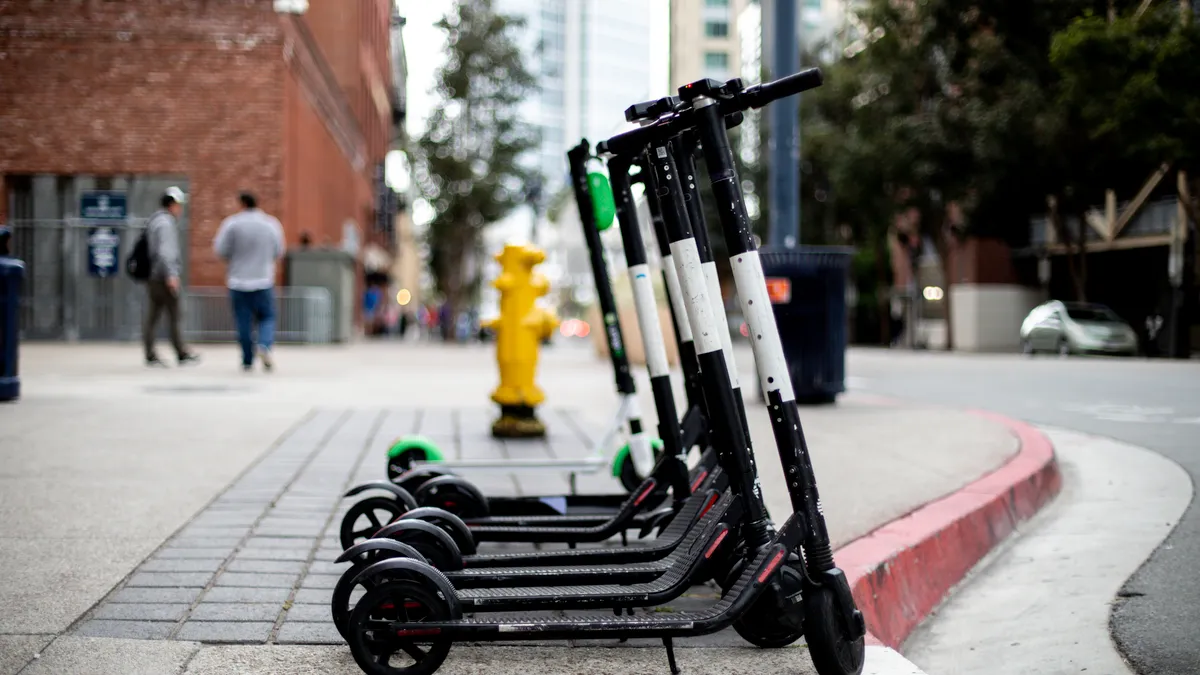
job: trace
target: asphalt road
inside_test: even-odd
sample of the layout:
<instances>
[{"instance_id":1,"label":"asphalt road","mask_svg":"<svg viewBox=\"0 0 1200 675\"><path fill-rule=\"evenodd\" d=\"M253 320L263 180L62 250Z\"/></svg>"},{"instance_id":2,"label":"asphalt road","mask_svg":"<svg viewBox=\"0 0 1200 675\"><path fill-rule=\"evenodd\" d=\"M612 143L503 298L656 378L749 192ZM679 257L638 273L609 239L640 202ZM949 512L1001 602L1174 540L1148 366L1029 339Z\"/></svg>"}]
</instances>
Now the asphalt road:
<instances>
[{"instance_id":1,"label":"asphalt road","mask_svg":"<svg viewBox=\"0 0 1200 675\"><path fill-rule=\"evenodd\" d=\"M1200 362L1106 358L1002 355L968 355L890 351L852 350L848 357L848 385L850 389L951 406L991 410L1025 420L1110 437L1155 450L1185 468L1196 485L1200 485ZM1200 669L1200 579L1196 561L1200 560L1200 510L1194 500L1173 532L1133 576L1126 581L1113 606L1109 628L1120 650L1140 675L1195 675ZM1140 496L1132 493L1124 497L1134 501Z\"/></svg>"}]
</instances>

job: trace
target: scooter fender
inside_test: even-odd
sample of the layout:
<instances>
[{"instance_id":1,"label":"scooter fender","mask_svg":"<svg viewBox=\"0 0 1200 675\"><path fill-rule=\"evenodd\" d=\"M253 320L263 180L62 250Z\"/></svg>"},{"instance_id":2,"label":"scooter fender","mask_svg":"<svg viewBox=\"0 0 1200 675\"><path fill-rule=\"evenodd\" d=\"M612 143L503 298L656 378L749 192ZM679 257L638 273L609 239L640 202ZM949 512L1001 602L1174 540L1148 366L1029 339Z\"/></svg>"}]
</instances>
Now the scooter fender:
<instances>
[{"instance_id":1,"label":"scooter fender","mask_svg":"<svg viewBox=\"0 0 1200 675\"><path fill-rule=\"evenodd\" d=\"M421 507L407 511L398 520L412 519L426 521L442 521L455 532L451 536L462 555L474 555L477 551L473 536L464 522L456 515L443 509L435 507Z\"/></svg>"},{"instance_id":2,"label":"scooter fender","mask_svg":"<svg viewBox=\"0 0 1200 675\"><path fill-rule=\"evenodd\" d=\"M400 502L405 505L407 511L418 507L417 501L408 491L388 481L373 481L356 486L345 493L342 497L352 497L368 490L376 489L388 492Z\"/></svg>"},{"instance_id":3,"label":"scooter fender","mask_svg":"<svg viewBox=\"0 0 1200 675\"><path fill-rule=\"evenodd\" d=\"M463 568L461 552L451 536L444 530L437 526L423 520L400 519L382 528L374 535L373 539L386 538L394 538L402 543L407 536L421 536L421 533L435 540L438 546L448 554L450 558L447 571L457 571Z\"/></svg>"},{"instance_id":4,"label":"scooter fender","mask_svg":"<svg viewBox=\"0 0 1200 675\"><path fill-rule=\"evenodd\" d=\"M355 545L345 551L336 559L336 563L352 562L361 555L378 551L382 557L387 558L401 557L415 560L428 564L427 559L415 549L407 544L391 539L371 539Z\"/></svg>"},{"instance_id":5,"label":"scooter fender","mask_svg":"<svg viewBox=\"0 0 1200 675\"><path fill-rule=\"evenodd\" d=\"M392 558L369 565L358 573L352 580L352 585L357 585L366 579L379 583L394 579L409 579L433 587L449 606L452 620L462 618L462 606L451 583L441 572L427 563L401 558Z\"/></svg>"}]
</instances>

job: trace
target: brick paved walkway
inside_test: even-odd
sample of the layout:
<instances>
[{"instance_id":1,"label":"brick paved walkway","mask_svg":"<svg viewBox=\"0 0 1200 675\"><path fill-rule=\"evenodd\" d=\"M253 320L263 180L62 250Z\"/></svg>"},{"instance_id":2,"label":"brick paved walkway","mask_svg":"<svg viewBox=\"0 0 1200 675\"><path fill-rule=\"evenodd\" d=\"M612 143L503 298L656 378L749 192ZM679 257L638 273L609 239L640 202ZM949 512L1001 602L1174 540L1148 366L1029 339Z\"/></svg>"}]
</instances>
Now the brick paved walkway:
<instances>
[{"instance_id":1,"label":"brick paved walkway","mask_svg":"<svg viewBox=\"0 0 1200 675\"><path fill-rule=\"evenodd\" d=\"M497 441L489 436L492 412L481 409L377 410L314 410L291 429L266 455L146 561L77 626L76 633L83 636L182 640L228 643L343 643L330 619L330 596L340 574L349 565L333 563L342 550L336 534L343 514L358 498L340 498L352 484L384 478L385 450L396 437L416 431L434 439L449 457L577 457L589 453L591 428L570 411L546 410L548 437L543 441ZM495 494L543 494L567 489L568 475L554 471L536 471L519 475L496 472L462 472L488 492ZM577 478L579 492L614 491L620 487L607 471ZM702 591L694 596L705 605L714 597Z\"/></svg>"}]
</instances>

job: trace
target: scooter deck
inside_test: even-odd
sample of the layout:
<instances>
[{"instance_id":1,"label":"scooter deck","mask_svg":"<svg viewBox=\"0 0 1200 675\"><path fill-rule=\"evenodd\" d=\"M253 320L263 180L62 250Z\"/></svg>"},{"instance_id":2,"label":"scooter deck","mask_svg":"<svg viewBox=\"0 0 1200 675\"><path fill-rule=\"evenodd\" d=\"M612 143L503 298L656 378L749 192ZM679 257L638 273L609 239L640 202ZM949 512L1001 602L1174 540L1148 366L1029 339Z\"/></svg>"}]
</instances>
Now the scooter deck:
<instances>
[{"instance_id":1,"label":"scooter deck","mask_svg":"<svg viewBox=\"0 0 1200 675\"><path fill-rule=\"evenodd\" d=\"M799 519L790 518L771 543L758 553L727 592L712 607L694 612L632 615L593 614L565 617L533 618L516 613L509 615L488 614L451 620L408 623L381 621L371 616L373 609L382 603L402 601L405 582L385 583L368 592L357 604L350 621L351 632L378 627L397 637L418 637L422 640L491 641L592 639L618 639L642 637L687 637L713 633L728 627L752 605L774 573L785 560L789 551L798 545L801 535ZM452 601L452 614L460 617L464 611L479 611Z\"/></svg>"},{"instance_id":2,"label":"scooter deck","mask_svg":"<svg viewBox=\"0 0 1200 675\"><path fill-rule=\"evenodd\" d=\"M666 556L676 548L687 532L699 518L701 512L714 494L710 491L695 493L687 499L677 512L675 517L653 542L644 546L600 547L594 548L462 556L465 569L482 568L625 564L658 560ZM711 485L723 491L728 483L726 476L717 468L711 476Z\"/></svg>"},{"instance_id":3,"label":"scooter deck","mask_svg":"<svg viewBox=\"0 0 1200 675\"><path fill-rule=\"evenodd\" d=\"M598 581L608 584L630 584L651 582L680 567L687 565L694 549L710 539L716 525L729 516L734 504L734 497L728 491L719 498L714 494L708 499L694 526L688 528L685 535L667 556L658 560L635 563L608 565L588 565L541 567L478 568L443 573L457 589L493 589L534 586L565 586L594 584Z\"/></svg>"},{"instance_id":4,"label":"scooter deck","mask_svg":"<svg viewBox=\"0 0 1200 675\"><path fill-rule=\"evenodd\" d=\"M555 527L559 528L578 527L595 527L607 523L633 497L629 495L619 496L612 495L596 496L579 495L555 498L539 497L516 498L540 503L548 509L552 507L544 500L553 499L562 499L569 513L552 515L524 514L501 516L497 515L463 520L470 527ZM694 492L702 488L717 463L717 456L714 450L708 449L701 454L698 464L689 471L690 490ZM633 517L636 523L629 527L641 527L646 513L639 513ZM597 512L589 514L570 513L571 508L581 509L590 508ZM612 507L601 512L599 505L608 504ZM494 509L495 499L489 497L489 507ZM666 482L663 477L660 487Z\"/></svg>"}]
</instances>

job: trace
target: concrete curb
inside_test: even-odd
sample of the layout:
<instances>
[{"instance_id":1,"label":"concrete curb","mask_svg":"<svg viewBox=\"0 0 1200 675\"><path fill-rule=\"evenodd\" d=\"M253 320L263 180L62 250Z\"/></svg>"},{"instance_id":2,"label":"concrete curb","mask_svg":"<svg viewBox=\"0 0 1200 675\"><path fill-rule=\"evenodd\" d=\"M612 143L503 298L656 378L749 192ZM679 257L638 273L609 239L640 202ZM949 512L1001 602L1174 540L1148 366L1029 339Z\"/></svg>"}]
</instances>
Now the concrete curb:
<instances>
[{"instance_id":1,"label":"concrete curb","mask_svg":"<svg viewBox=\"0 0 1200 675\"><path fill-rule=\"evenodd\" d=\"M988 412L973 410L969 411L1007 427L1020 443L1017 454L1002 466L949 495L929 503L840 548L834 555L839 567L845 570L859 609L864 613L868 629L868 643L898 649L912 631L990 550L1014 531L1017 525L1034 515L1060 491L1062 481L1052 444L1044 434L1026 423Z\"/></svg>"}]
</instances>

